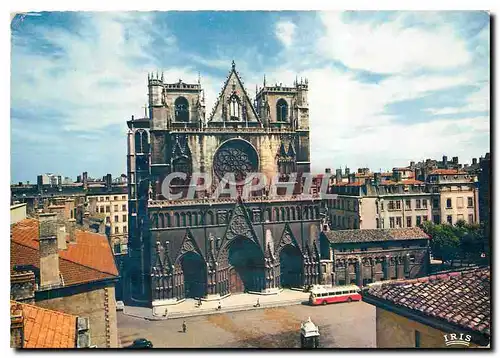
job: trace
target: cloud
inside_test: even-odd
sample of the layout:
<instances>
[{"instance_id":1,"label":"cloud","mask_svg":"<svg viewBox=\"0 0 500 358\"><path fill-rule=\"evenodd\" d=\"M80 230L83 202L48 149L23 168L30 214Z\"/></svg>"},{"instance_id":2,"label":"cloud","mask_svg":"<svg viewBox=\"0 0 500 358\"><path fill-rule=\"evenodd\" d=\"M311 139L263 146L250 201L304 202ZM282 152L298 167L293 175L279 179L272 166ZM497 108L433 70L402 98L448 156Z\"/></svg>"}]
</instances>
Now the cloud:
<instances>
[{"instance_id":1,"label":"cloud","mask_svg":"<svg viewBox=\"0 0 500 358\"><path fill-rule=\"evenodd\" d=\"M431 28L412 26L405 26L405 12L389 21L383 23L363 22L346 22L343 13L326 12L321 14L321 19L326 29L324 36L318 41L318 50L327 57L340 61L351 68L383 73L413 72L422 69L445 69L452 67L467 65L470 60L470 54L467 50L465 42L457 36L451 27L445 24L436 28ZM427 15L422 12L418 16L425 19Z\"/></svg>"},{"instance_id":2,"label":"cloud","mask_svg":"<svg viewBox=\"0 0 500 358\"><path fill-rule=\"evenodd\" d=\"M281 21L276 24L276 37L282 42L285 47L290 47L293 41L295 32L296 26L293 22L289 21Z\"/></svg>"}]
</instances>

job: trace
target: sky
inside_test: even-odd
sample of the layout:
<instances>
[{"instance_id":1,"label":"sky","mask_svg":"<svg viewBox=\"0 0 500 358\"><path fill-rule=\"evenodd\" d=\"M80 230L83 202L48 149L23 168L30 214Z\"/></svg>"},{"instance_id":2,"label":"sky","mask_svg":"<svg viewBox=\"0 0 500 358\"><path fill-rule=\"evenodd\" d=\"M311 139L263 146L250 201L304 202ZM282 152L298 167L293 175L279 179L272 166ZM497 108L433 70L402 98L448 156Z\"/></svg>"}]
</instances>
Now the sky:
<instances>
[{"instance_id":1,"label":"sky","mask_svg":"<svg viewBox=\"0 0 500 358\"><path fill-rule=\"evenodd\" d=\"M196 82L199 74L206 95L207 115L213 106L234 60L250 97L255 97L255 85L261 86L265 74L267 84L282 83L291 87L296 77L309 79L312 172L320 173L326 169L368 167L375 171L408 165L410 161L458 156L461 163L468 163L490 151L489 83L490 75L490 35L489 14L480 11L414 12L277 12L43 12L21 18L17 15L12 22L11 81L11 182L35 182L38 174L50 172L74 178L86 170L92 178L111 173L114 177L126 172L126 122L132 115L142 116L147 98L147 77L149 72L163 72L167 82Z\"/></svg>"}]
</instances>

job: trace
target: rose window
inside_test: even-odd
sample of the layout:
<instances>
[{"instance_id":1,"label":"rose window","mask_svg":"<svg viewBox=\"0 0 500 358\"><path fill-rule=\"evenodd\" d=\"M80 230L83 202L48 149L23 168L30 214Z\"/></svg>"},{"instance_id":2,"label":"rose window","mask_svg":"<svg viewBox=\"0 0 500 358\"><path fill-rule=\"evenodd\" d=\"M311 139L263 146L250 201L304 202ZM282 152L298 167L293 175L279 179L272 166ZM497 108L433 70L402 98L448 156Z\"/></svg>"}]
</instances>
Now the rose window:
<instances>
[{"instance_id":1,"label":"rose window","mask_svg":"<svg viewBox=\"0 0 500 358\"><path fill-rule=\"evenodd\" d=\"M214 163L214 171L219 178L223 178L227 173L233 173L237 182L244 180L248 173L256 172L258 169L258 160L256 151L252 145L245 141L235 139L237 140L231 140L223 144L215 154Z\"/></svg>"}]
</instances>

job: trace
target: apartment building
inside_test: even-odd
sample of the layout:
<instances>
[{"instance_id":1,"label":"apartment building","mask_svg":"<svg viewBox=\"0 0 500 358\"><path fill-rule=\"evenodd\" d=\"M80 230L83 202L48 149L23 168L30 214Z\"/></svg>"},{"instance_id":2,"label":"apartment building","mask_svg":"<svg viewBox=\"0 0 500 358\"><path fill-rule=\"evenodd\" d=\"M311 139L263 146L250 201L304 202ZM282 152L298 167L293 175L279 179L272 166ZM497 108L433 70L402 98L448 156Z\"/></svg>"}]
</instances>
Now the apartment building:
<instances>
[{"instance_id":1,"label":"apartment building","mask_svg":"<svg viewBox=\"0 0 500 358\"><path fill-rule=\"evenodd\" d=\"M330 192L338 195L336 199L328 201L330 225L332 229L364 229L387 228L408 228L417 226L424 221L431 220L431 194L427 193L425 183L414 179L401 179L401 175L397 174L395 180L381 180L381 174L375 172L373 182L369 177L362 181L356 181L354 173L350 177L348 183L335 184L330 187ZM400 168L395 168L395 173L401 173Z\"/></svg>"},{"instance_id":2,"label":"apartment building","mask_svg":"<svg viewBox=\"0 0 500 358\"><path fill-rule=\"evenodd\" d=\"M116 193L111 192L104 194L95 194L87 195L87 201L88 203L87 210L91 216L100 217L104 219L106 224L109 224L110 230L110 241L115 254L119 254L126 253L127 250L128 234L127 230L128 226L128 194L122 193L124 192Z\"/></svg>"},{"instance_id":3,"label":"apartment building","mask_svg":"<svg viewBox=\"0 0 500 358\"><path fill-rule=\"evenodd\" d=\"M437 169L429 173L427 180L427 189L432 195L432 220L436 223L444 223L455 224L459 221L463 220L469 223L478 223L479 219L478 190L476 184L475 175L460 170L452 169Z\"/></svg>"}]
</instances>

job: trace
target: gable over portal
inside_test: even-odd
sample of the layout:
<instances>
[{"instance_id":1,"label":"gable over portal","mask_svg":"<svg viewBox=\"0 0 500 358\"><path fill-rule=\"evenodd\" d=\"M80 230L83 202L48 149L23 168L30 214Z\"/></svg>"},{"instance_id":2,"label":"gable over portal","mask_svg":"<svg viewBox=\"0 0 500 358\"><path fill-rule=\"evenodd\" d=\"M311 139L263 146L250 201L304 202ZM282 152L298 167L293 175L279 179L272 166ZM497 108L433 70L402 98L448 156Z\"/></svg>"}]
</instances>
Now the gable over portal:
<instances>
[{"instance_id":1,"label":"gable over portal","mask_svg":"<svg viewBox=\"0 0 500 358\"><path fill-rule=\"evenodd\" d=\"M226 122L237 124L241 123L256 124L260 124L260 121L257 115L254 107L248 95L238 74L235 69L234 60L233 62L233 66L220 94L208 121L208 125Z\"/></svg>"}]
</instances>

